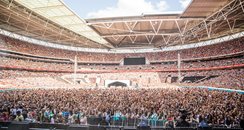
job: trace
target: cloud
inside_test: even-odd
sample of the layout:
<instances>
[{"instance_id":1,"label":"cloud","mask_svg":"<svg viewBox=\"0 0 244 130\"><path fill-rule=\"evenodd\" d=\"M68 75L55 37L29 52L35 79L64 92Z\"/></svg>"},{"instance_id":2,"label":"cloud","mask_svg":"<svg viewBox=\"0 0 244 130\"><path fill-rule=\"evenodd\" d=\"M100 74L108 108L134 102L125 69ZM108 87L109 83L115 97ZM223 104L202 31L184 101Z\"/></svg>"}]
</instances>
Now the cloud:
<instances>
[{"instance_id":1,"label":"cloud","mask_svg":"<svg viewBox=\"0 0 244 130\"><path fill-rule=\"evenodd\" d=\"M166 1L160 1L157 5L158 10L161 11L166 11L169 7Z\"/></svg>"},{"instance_id":2,"label":"cloud","mask_svg":"<svg viewBox=\"0 0 244 130\"><path fill-rule=\"evenodd\" d=\"M166 11L169 7L169 6L166 1L162 0L159 2L154 4L145 0L118 0L117 4L113 7L109 7L93 12L88 13L87 17L91 18L108 17L125 16L131 16L140 15L143 13L159 13L163 11Z\"/></svg>"},{"instance_id":3,"label":"cloud","mask_svg":"<svg viewBox=\"0 0 244 130\"><path fill-rule=\"evenodd\" d=\"M178 1L180 2L182 8L184 9L189 5L192 0L182 0Z\"/></svg>"}]
</instances>

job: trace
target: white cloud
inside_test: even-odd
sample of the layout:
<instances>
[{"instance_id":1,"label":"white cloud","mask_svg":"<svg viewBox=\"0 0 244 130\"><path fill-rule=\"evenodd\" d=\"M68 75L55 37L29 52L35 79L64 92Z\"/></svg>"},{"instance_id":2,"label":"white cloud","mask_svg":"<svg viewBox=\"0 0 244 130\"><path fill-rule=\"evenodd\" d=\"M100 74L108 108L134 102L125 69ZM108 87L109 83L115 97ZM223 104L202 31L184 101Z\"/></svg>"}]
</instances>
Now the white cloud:
<instances>
[{"instance_id":1,"label":"white cloud","mask_svg":"<svg viewBox=\"0 0 244 130\"><path fill-rule=\"evenodd\" d=\"M158 10L161 11L166 11L169 7L166 1L160 1L157 5Z\"/></svg>"},{"instance_id":2,"label":"white cloud","mask_svg":"<svg viewBox=\"0 0 244 130\"><path fill-rule=\"evenodd\" d=\"M159 3L153 4L150 2L145 1L147 0L118 0L116 6L112 7L108 7L104 9L93 12L88 13L87 17L91 18L108 17L125 16L131 16L140 15L143 13L161 13L159 12L166 11L169 7L169 6L166 1L162 0Z\"/></svg>"},{"instance_id":3,"label":"white cloud","mask_svg":"<svg viewBox=\"0 0 244 130\"><path fill-rule=\"evenodd\" d=\"M185 9L190 3L192 0L181 0L179 1L181 5L181 7Z\"/></svg>"}]
</instances>

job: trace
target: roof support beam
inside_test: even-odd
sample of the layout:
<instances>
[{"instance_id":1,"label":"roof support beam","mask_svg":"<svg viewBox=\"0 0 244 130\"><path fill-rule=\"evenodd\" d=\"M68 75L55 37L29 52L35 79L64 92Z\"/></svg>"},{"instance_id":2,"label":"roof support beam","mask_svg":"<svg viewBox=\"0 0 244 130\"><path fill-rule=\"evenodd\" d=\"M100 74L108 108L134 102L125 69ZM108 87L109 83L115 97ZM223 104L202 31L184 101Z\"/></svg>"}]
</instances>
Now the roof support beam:
<instances>
[{"instance_id":1,"label":"roof support beam","mask_svg":"<svg viewBox=\"0 0 244 130\"><path fill-rule=\"evenodd\" d=\"M60 15L48 17L48 18L53 19L66 18L75 17L75 15L71 14L67 15Z\"/></svg>"},{"instance_id":2,"label":"roof support beam","mask_svg":"<svg viewBox=\"0 0 244 130\"><path fill-rule=\"evenodd\" d=\"M150 19L150 23L153 29L155 34L158 34L159 31L163 21L162 20L158 21L151 21Z\"/></svg>"},{"instance_id":3,"label":"roof support beam","mask_svg":"<svg viewBox=\"0 0 244 130\"><path fill-rule=\"evenodd\" d=\"M211 31L207 29L208 25L211 29L212 25L221 20L222 21L224 20L225 21L228 16L228 15L237 10L241 8L242 1L241 3L240 0L233 0L230 2L218 11L217 11L213 14L201 22L197 25L189 29L184 33L185 37L187 37L191 36L193 32L198 33L198 32L202 33L200 32L205 29L208 30L207 32L209 39L210 37L211 39L210 34ZM239 1L239 4L236 3ZM235 15L237 15L236 13Z\"/></svg>"},{"instance_id":4,"label":"roof support beam","mask_svg":"<svg viewBox=\"0 0 244 130\"><path fill-rule=\"evenodd\" d=\"M153 38L154 40L155 35L145 35L146 38L149 44L152 44Z\"/></svg>"},{"instance_id":5,"label":"roof support beam","mask_svg":"<svg viewBox=\"0 0 244 130\"><path fill-rule=\"evenodd\" d=\"M91 26L92 27L104 29L110 32L112 34L100 35L104 38L113 38L113 40L117 42L119 38L125 37L129 39L132 42L130 43L135 43L138 38L138 37L142 37L146 38L146 41L150 44L152 43L155 37L155 36L174 35L182 35L182 31L183 33L186 29L189 19L185 18L179 20L179 18L175 19L173 19L174 21L178 20L185 23L183 27L183 29L180 29L180 34L179 32L171 33L165 33L165 29L161 34L160 31L161 26L165 19L164 20L160 19L145 19L137 21L138 20L126 21L127 20L119 22L117 21L113 22L115 21L100 22L96 24L92 24L88 23L87 25ZM149 24L151 27L149 31L144 30L142 31L138 31L134 30L136 26L138 30L140 30L140 26L137 27L137 24L142 23L144 22L149 23ZM115 26L111 26L116 23L118 23L121 25L119 26L124 26L124 28L115 28ZM181 37L182 44L184 43L184 39ZM173 20L171 19L166 19L166 21L171 21ZM177 26L180 28L182 28L182 27ZM152 32L150 31L151 29L152 31Z\"/></svg>"},{"instance_id":6,"label":"roof support beam","mask_svg":"<svg viewBox=\"0 0 244 130\"><path fill-rule=\"evenodd\" d=\"M10 3L9 3L7 8L10 9L10 7L11 7L14 0L11 0Z\"/></svg>"},{"instance_id":7,"label":"roof support beam","mask_svg":"<svg viewBox=\"0 0 244 130\"><path fill-rule=\"evenodd\" d=\"M109 28L114 24L112 23L104 23L104 25L103 23L104 27Z\"/></svg>"},{"instance_id":8,"label":"roof support beam","mask_svg":"<svg viewBox=\"0 0 244 130\"><path fill-rule=\"evenodd\" d=\"M83 23L76 23L74 24L64 24L61 26L68 27L74 26L78 26Z\"/></svg>"},{"instance_id":9,"label":"roof support beam","mask_svg":"<svg viewBox=\"0 0 244 130\"><path fill-rule=\"evenodd\" d=\"M124 36L118 43L118 45L119 47L126 38L126 36Z\"/></svg>"},{"instance_id":10,"label":"roof support beam","mask_svg":"<svg viewBox=\"0 0 244 130\"><path fill-rule=\"evenodd\" d=\"M118 34L108 35L104 35L101 37L106 38L117 36L143 36L152 35L156 35L153 33L133 33L129 34ZM161 35L180 35L180 33L160 33L156 34L160 36Z\"/></svg>"},{"instance_id":11,"label":"roof support beam","mask_svg":"<svg viewBox=\"0 0 244 130\"><path fill-rule=\"evenodd\" d=\"M58 8L65 7L64 5L53 5L51 6L45 6L32 8L32 10L37 10L35 11L41 10L45 10L56 9L58 6Z\"/></svg>"},{"instance_id":12,"label":"roof support beam","mask_svg":"<svg viewBox=\"0 0 244 130\"><path fill-rule=\"evenodd\" d=\"M240 0L239 1L239 5L240 4L243 12L244 14L244 11L243 2Z\"/></svg>"},{"instance_id":13,"label":"roof support beam","mask_svg":"<svg viewBox=\"0 0 244 130\"><path fill-rule=\"evenodd\" d=\"M175 22L179 31L180 35L179 36L182 44L184 44L185 39L183 38L183 34L185 30L187 23L185 25L182 31L181 28L179 25L178 21L176 19Z\"/></svg>"},{"instance_id":14,"label":"roof support beam","mask_svg":"<svg viewBox=\"0 0 244 130\"><path fill-rule=\"evenodd\" d=\"M193 35L193 37L196 37L199 43L200 41L200 40L197 34L191 30L191 31Z\"/></svg>"},{"instance_id":15,"label":"roof support beam","mask_svg":"<svg viewBox=\"0 0 244 130\"><path fill-rule=\"evenodd\" d=\"M211 31L212 30L208 29L208 26L205 20L204 19L204 23L208 37L209 38L211 38Z\"/></svg>"},{"instance_id":16,"label":"roof support beam","mask_svg":"<svg viewBox=\"0 0 244 130\"><path fill-rule=\"evenodd\" d=\"M111 30L116 31L127 32L131 32L128 30L121 29L115 28L110 28L112 27L109 28L103 25L93 25L91 26L102 28Z\"/></svg>"},{"instance_id":17,"label":"roof support beam","mask_svg":"<svg viewBox=\"0 0 244 130\"><path fill-rule=\"evenodd\" d=\"M89 44L96 46L101 45L105 48L113 48L113 46L104 39L97 34L96 32L86 25L86 21L77 16L75 13L68 8L66 6L62 1L58 0L54 2L47 0L49 1L40 1L43 2L38 5L34 4L39 1L32 1L32 0L27 2L20 0L13 0L14 3L19 10L21 12L21 11L30 13L31 11L32 10L36 12L35 15L30 18L31 23L29 24L31 25L37 22L35 22L35 21L39 20L43 22L44 21L48 19L53 22L48 22L48 28L52 28L50 29L53 30L53 33L59 35L59 31L61 31L61 29L65 29L65 35L69 35L67 36L70 37L77 35L77 37L84 37L84 39L90 39ZM68 25L63 26L63 22L61 18L72 18L74 17L78 20L72 21L75 23L79 23L81 24L76 27L81 29L72 28ZM89 34L81 32L80 30L82 29L91 31L89 33ZM21 13L20 12L20 16L17 15L16 17L22 17L24 18L26 16L25 13ZM37 26L41 27L44 25L39 23L41 22L37 23ZM55 13L60 11L64 13L65 13L65 15L61 13ZM9 10L15 13L16 13L15 10ZM50 9L55 11L50 13ZM39 35L42 35L46 33L43 33ZM34 21L32 19L34 16ZM87 27L85 29L84 25L85 26Z\"/></svg>"},{"instance_id":18,"label":"roof support beam","mask_svg":"<svg viewBox=\"0 0 244 130\"><path fill-rule=\"evenodd\" d=\"M59 38L58 38L57 42L60 42L61 37L63 33L64 29L63 28L60 32Z\"/></svg>"},{"instance_id":19,"label":"roof support beam","mask_svg":"<svg viewBox=\"0 0 244 130\"><path fill-rule=\"evenodd\" d=\"M121 37L119 36L112 36L112 37L115 41L119 41L117 40Z\"/></svg>"},{"instance_id":20,"label":"roof support beam","mask_svg":"<svg viewBox=\"0 0 244 130\"><path fill-rule=\"evenodd\" d=\"M133 22L124 22L124 23L128 29L130 33L134 31L133 30L137 24L139 22L137 21Z\"/></svg>"},{"instance_id":21,"label":"roof support beam","mask_svg":"<svg viewBox=\"0 0 244 130\"><path fill-rule=\"evenodd\" d=\"M171 35L168 36L168 40L166 40L164 35L162 35L163 40L166 46L167 44L168 46L169 41L171 37Z\"/></svg>"},{"instance_id":22,"label":"roof support beam","mask_svg":"<svg viewBox=\"0 0 244 130\"><path fill-rule=\"evenodd\" d=\"M232 26L231 26L229 21L227 17L226 19L226 16L224 16L228 25L231 32L232 34L233 32L233 30Z\"/></svg>"},{"instance_id":23,"label":"roof support beam","mask_svg":"<svg viewBox=\"0 0 244 130\"><path fill-rule=\"evenodd\" d=\"M46 36L45 35L47 29L47 26L49 22L48 20L47 20L44 27L45 28L42 34L42 36Z\"/></svg>"},{"instance_id":24,"label":"roof support beam","mask_svg":"<svg viewBox=\"0 0 244 130\"><path fill-rule=\"evenodd\" d=\"M128 20L130 19L126 20L116 20L110 21L106 20L102 20L98 21L100 20L95 20L93 21L88 19L87 22L88 22L87 25L94 25L98 24L111 23L121 23L128 22L126 23L135 22L141 22L156 21L173 21L177 20L179 21L183 21L187 20L192 21L196 20L197 21L204 20L204 18L171 18L169 19L166 18L162 19L134 19Z\"/></svg>"},{"instance_id":25,"label":"roof support beam","mask_svg":"<svg viewBox=\"0 0 244 130\"><path fill-rule=\"evenodd\" d=\"M132 43L136 43L135 42L137 38L137 36L128 36Z\"/></svg>"},{"instance_id":26,"label":"roof support beam","mask_svg":"<svg viewBox=\"0 0 244 130\"><path fill-rule=\"evenodd\" d=\"M232 29L233 31L236 23L236 20L234 20L233 23L232 27L231 27Z\"/></svg>"}]
</instances>

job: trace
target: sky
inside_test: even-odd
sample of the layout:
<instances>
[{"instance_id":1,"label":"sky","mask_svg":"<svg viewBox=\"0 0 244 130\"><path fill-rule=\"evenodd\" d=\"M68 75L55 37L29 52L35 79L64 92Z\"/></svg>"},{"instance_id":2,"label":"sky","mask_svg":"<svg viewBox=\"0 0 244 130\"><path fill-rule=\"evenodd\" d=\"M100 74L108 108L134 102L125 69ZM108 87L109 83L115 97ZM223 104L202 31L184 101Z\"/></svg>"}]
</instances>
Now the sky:
<instances>
[{"instance_id":1,"label":"sky","mask_svg":"<svg viewBox=\"0 0 244 130\"><path fill-rule=\"evenodd\" d=\"M180 13L185 10L185 9L189 4L192 0L63 0L64 3L72 10L78 15L82 18L96 18L109 17L130 16L138 16L144 14L155 14Z\"/></svg>"}]
</instances>

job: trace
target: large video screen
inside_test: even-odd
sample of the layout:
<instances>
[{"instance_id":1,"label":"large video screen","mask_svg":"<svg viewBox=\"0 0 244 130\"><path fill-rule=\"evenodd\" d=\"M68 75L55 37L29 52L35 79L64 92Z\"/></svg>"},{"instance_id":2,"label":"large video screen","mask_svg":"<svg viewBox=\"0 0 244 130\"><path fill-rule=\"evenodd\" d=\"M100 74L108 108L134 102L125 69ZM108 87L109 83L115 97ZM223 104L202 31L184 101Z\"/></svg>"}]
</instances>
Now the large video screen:
<instances>
[{"instance_id":1,"label":"large video screen","mask_svg":"<svg viewBox=\"0 0 244 130\"><path fill-rule=\"evenodd\" d=\"M145 65L146 64L145 57L141 57L137 58L124 58L124 65Z\"/></svg>"}]
</instances>

